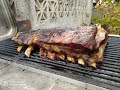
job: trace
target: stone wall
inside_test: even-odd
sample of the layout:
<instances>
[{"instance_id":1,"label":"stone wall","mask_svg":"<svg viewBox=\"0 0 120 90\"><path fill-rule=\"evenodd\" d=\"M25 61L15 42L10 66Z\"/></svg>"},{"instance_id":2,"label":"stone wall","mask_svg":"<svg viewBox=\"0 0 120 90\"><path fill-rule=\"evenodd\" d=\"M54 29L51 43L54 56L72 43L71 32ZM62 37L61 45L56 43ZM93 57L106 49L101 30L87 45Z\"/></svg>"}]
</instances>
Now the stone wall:
<instances>
[{"instance_id":1,"label":"stone wall","mask_svg":"<svg viewBox=\"0 0 120 90\"><path fill-rule=\"evenodd\" d=\"M45 28L60 27L68 27L79 26L83 24L85 24L89 25L91 20L92 6L92 0L9 0L9 2L11 6L13 12L15 16L17 21L28 20L30 20L33 29Z\"/></svg>"}]
</instances>

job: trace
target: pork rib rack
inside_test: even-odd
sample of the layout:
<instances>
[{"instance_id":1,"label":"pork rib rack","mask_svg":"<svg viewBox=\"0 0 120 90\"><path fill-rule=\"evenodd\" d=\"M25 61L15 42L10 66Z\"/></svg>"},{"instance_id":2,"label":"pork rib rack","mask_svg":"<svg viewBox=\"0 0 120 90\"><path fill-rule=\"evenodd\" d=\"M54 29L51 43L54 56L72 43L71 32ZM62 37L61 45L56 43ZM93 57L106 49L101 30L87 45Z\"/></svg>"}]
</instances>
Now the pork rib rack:
<instances>
[{"instance_id":1,"label":"pork rib rack","mask_svg":"<svg viewBox=\"0 0 120 90\"><path fill-rule=\"evenodd\" d=\"M25 52L26 57L30 57L31 52L33 51L35 47L38 47L40 52L40 56L43 58L48 58L53 60L56 58L58 58L65 61L66 60L67 60L73 63L78 63L78 64L90 66L96 68L99 66L99 63L102 63L103 59L103 55L107 40L108 36L107 32L99 25L95 26L87 26L75 28L65 28L59 29L61 28L47 29L43 29L34 31L24 32L18 32L16 36L11 39L13 40L19 44L17 51L20 52L22 48L26 45L28 45L28 47Z\"/></svg>"}]
</instances>

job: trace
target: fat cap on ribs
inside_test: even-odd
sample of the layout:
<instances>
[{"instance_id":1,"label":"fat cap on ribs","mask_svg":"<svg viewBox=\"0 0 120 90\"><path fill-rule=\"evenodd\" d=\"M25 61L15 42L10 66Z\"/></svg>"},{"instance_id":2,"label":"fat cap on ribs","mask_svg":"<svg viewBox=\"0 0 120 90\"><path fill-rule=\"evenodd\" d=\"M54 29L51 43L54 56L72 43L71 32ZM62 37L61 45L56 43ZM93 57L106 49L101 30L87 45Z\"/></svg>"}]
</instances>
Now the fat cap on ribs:
<instances>
[{"instance_id":1,"label":"fat cap on ribs","mask_svg":"<svg viewBox=\"0 0 120 90\"><path fill-rule=\"evenodd\" d=\"M92 26L86 26L82 27L75 28L59 29L55 29L57 28L51 29L42 29L34 31L24 32L20 32L14 37L13 38L14 41L22 45L27 45L36 44L36 43L38 44L42 42L51 44L55 44L64 45L70 47L78 48L82 49L82 48L90 50L93 50L98 49L99 46L102 40L98 38L96 39L97 32L97 28Z\"/></svg>"}]
</instances>

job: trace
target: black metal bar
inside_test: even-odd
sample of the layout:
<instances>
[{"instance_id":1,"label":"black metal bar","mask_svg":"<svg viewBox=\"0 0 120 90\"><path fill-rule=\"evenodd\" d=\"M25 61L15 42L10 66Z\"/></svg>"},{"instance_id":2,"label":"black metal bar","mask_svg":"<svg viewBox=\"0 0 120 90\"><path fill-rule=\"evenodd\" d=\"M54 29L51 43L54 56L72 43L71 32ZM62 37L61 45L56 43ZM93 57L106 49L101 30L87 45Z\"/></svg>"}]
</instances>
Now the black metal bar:
<instances>
[{"instance_id":1,"label":"black metal bar","mask_svg":"<svg viewBox=\"0 0 120 90\"><path fill-rule=\"evenodd\" d=\"M22 60L24 60L36 62L43 63L44 62L48 63L52 63L53 64L54 62L57 67L58 63L61 67L62 66L74 68L79 70L83 70L94 73L107 75L111 76L115 76L119 78L120 78L120 75L115 75L114 73L112 74L105 72L101 72L99 68L99 70L94 70L89 68L85 68L78 65L73 65L75 64L71 65L64 63L60 63L59 61L59 63L54 61L48 60L43 61L42 59L41 61L39 57L30 56L32 57L30 58L22 58ZM62 61L61 60L61 62L62 62Z\"/></svg>"},{"instance_id":2,"label":"black metal bar","mask_svg":"<svg viewBox=\"0 0 120 90\"><path fill-rule=\"evenodd\" d=\"M13 41L10 40L10 39L0 42L0 58L2 58L6 60L10 60L16 61L28 63L28 62L39 63L39 64L47 67L51 67L51 69L56 68L61 68L65 70L65 71L73 72L70 74L77 74L77 76L82 75L82 77L88 79L92 79L91 83L92 82L100 82L106 84L108 86L109 84L111 89L111 85L112 86L120 88L120 38L118 37L109 37L107 46L104 54L104 58L103 63L101 67L95 70L89 67L84 67L77 64L75 64L67 62L67 63L61 60L57 59L58 60L43 59L39 56L39 52L35 52L30 56L32 57L28 58L24 55L24 52L20 53L17 52L16 47L17 49L17 44ZM55 69L60 72L62 72L58 69ZM100 81L101 79L105 79L101 81ZM65 72L67 73L69 72ZM70 75L69 73L68 75ZM97 78L99 79L96 79Z\"/></svg>"}]
</instances>

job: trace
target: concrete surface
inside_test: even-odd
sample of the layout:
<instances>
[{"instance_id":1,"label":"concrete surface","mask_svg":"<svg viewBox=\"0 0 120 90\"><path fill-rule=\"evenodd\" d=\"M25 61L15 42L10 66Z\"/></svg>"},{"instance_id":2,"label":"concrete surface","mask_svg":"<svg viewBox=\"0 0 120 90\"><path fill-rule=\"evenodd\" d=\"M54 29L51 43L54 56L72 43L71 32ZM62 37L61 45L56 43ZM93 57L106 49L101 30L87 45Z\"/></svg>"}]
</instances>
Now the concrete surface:
<instances>
[{"instance_id":1,"label":"concrete surface","mask_svg":"<svg viewBox=\"0 0 120 90\"><path fill-rule=\"evenodd\" d=\"M18 64L14 65L9 62L2 62L4 61L0 59L0 90L107 90L107 89L96 86L90 84L84 83L83 82L79 83L79 85L71 83L69 78L67 81L64 81L56 78L54 78L51 76L52 74L50 76L42 74L41 72L41 74L34 71L32 69L30 70L24 69L16 66L20 66Z\"/></svg>"},{"instance_id":2,"label":"concrete surface","mask_svg":"<svg viewBox=\"0 0 120 90\"><path fill-rule=\"evenodd\" d=\"M74 0L70 0L72 1L66 0L34 0L9 0L10 5L13 7L12 10L16 20L18 21L29 20L30 20L32 27L33 30L35 30L43 28L47 28L62 27L74 27L83 25L83 23L89 25L91 20L92 8L92 0L78 0L80 1ZM60 9L55 9L58 8Z\"/></svg>"}]
</instances>

